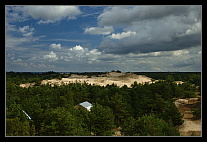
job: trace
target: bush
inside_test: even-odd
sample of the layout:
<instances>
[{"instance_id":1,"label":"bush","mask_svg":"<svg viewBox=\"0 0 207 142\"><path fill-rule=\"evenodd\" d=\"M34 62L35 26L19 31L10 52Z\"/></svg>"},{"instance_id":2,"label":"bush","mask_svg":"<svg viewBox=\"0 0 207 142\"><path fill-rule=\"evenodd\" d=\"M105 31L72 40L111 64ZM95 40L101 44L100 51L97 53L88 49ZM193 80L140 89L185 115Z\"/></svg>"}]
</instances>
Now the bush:
<instances>
[{"instance_id":1,"label":"bush","mask_svg":"<svg viewBox=\"0 0 207 142\"><path fill-rule=\"evenodd\" d=\"M175 128L174 127L172 123L168 123L165 121L161 119L156 117L154 114L149 114L151 115L144 115L136 120L133 118L132 117L127 120L123 126L121 131L122 131L123 134L129 136L178 136L180 135L179 131Z\"/></svg>"},{"instance_id":2,"label":"bush","mask_svg":"<svg viewBox=\"0 0 207 142\"><path fill-rule=\"evenodd\" d=\"M17 118L13 118L15 119L6 119L6 135L9 136L34 136L35 134L35 126L33 125L30 126L29 122L25 121L27 122L22 122Z\"/></svg>"}]
</instances>

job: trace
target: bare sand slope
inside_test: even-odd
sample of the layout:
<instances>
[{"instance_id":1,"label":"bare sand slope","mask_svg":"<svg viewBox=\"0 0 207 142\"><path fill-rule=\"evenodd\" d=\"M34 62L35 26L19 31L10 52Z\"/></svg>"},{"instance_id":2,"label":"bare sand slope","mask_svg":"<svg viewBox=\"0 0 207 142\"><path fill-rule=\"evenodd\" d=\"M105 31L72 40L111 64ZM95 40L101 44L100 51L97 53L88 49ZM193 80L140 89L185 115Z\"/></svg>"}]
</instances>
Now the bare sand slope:
<instances>
[{"instance_id":1,"label":"bare sand slope","mask_svg":"<svg viewBox=\"0 0 207 142\"><path fill-rule=\"evenodd\" d=\"M75 83L77 82L82 83L87 82L85 83L91 84L103 86L105 86L108 84L110 85L114 83L115 84L120 87L126 85L129 87L131 87L131 83L132 85L135 81L138 83L147 83L145 82L151 83L151 78L148 77L143 75L138 75L131 73L124 73L111 72L97 76L90 76L83 75L71 74L71 76L67 78L62 78L61 80L55 79L47 80L43 80L42 79L41 84L48 84L46 83L53 85L59 85L71 83ZM36 83L27 83L23 84L20 84L21 87L25 87L27 88L30 86L32 86Z\"/></svg>"},{"instance_id":2,"label":"bare sand slope","mask_svg":"<svg viewBox=\"0 0 207 142\"><path fill-rule=\"evenodd\" d=\"M110 85L114 83L115 84L120 87L126 85L129 87L136 81L138 82L136 83L147 83L145 82L151 83L151 78L147 77L143 75L137 75L130 73L121 73L112 72L104 74L103 74L98 77L93 76L89 77L88 76L72 74L71 76L67 78L63 78L60 80L57 79L45 80L42 81L41 84L46 84L48 83L52 85L54 84L58 85L72 83L77 83L75 82L83 83L85 82L89 84L93 84L102 86L106 86L108 84Z\"/></svg>"},{"instance_id":3,"label":"bare sand slope","mask_svg":"<svg viewBox=\"0 0 207 142\"><path fill-rule=\"evenodd\" d=\"M183 114L183 118L184 122L182 125L178 126L179 131L182 137L183 136L191 136L193 134L197 136L200 136L201 134L201 119L197 120L191 119L193 118L193 114L192 113L191 108L188 107L189 104L193 104L198 102L198 98L188 98L184 99L177 99L175 102L175 104L181 114Z\"/></svg>"},{"instance_id":4,"label":"bare sand slope","mask_svg":"<svg viewBox=\"0 0 207 142\"><path fill-rule=\"evenodd\" d=\"M184 119L184 123L179 127L179 130L182 136L188 136L192 135L193 132L194 134L195 135L199 136L201 133L201 126L200 122L201 124L200 120L195 121L185 120Z\"/></svg>"}]
</instances>

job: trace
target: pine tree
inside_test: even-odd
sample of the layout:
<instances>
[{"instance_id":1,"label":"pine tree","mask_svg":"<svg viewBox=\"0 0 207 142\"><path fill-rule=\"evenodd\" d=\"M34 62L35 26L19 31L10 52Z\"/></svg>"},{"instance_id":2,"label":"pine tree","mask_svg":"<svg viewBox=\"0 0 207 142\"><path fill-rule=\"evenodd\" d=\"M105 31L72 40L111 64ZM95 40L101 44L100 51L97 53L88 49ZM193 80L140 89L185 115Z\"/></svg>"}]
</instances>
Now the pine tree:
<instances>
[{"instance_id":1,"label":"pine tree","mask_svg":"<svg viewBox=\"0 0 207 142\"><path fill-rule=\"evenodd\" d=\"M35 134L35 126L33 125L30 126L29 121L27 121L21 122L19 118L15 117L17 118L7 119L6 120L6 135L9 136L34 136Z\"/></svg>"},{"instance_id":2,"label":"pine tree","mask_svg":"<svg viewBox=\"0 0 207 142\"><path fill-rule=\"evenodd\" d=\"M122 126L121 125L122 129L121 130L122 134L124 134L126 136L130 136L134 135L135 123L136 120L131 116L132 117L130 117L126 119L125 120Z\"/></svg>"},{"instance_id":3,"label":"pine tree","mask_svg":"<svg viewBox=\"0 0 207 142\"><path fill-rule=\"evenodd\" d=\"M175 129L171 123L167 123L167 122L159 118L157 118L154 114L150 114L148 115L144 115L135 120L134 118L129 118L125 123L125 125L123 125L122 130L121 130L124 135L129 136L178 136L180 135L178 130L176 128Z\"/></svg>"},{"instance_id":4,"label":"pine tree","mask_svg":"<svg viewBox=\"0 0 207 142\"><path fill-rule=\"evenodd\" d=\"M94 104L90 112L89 112L91 128L92 133L94 133L94 135L99 136L103 136L112 135L112 131L111 131L114 127L114 116L111 109L108 107L104 107L98 104Z\"/></svg>"},{"instance_id":5,"label":"pine tree","mask_svg":"<svg viewBox=\"0 0 207 142\"><path fill-rule=\"evenodd\" d=\"M111 98L110 105L110 109L111 107L115 116L115 125L118 127L123 120L126 116L127 114L128 116L128 113L126 109L126 105L123 103L123 99L122 95L121 95L117 93L112 97Z\"/></svg>"},{"instance_id":6,"label":"pine tree","mask_svg":"<svg viewBox=\"0 0 207 142\"><path fill-rule=\"evenodd\" d=\"M183 116L181 114L178 110L176 106L175 105L175 104L169 102L168 104L167 102L167 106L166 108L160 116L161 116L161 118L168 122L171 121L172 121L172 122L174 126L178 125L182 125L184 121L182 120Z\"/></svg>"},{"instance_id":7,"label":"pine tree","mask_svg":"<svg viewBox=\"0 0 207 142\"><path fill-rule=\"evenodd\" d=\"M40 135L47 136L77 136L86 135L83 130L80 123L77 121L76 117L69 112L69 111L62 107L59 108L46 111L45 117L42 123L42 128L40 132Z\"/></svg>"}]
</instances>

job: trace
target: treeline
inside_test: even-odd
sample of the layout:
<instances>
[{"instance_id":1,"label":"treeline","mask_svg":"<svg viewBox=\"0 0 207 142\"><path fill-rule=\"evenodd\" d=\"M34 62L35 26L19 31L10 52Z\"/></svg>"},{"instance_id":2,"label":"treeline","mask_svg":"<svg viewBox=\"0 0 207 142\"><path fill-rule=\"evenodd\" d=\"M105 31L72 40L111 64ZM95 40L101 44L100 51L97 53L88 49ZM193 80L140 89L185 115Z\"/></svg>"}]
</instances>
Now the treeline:
<instances>
[{"instance_id":1,"label":"treeline","mask_svg":"<svg viewBox=\"0 0 207 142\"><path fill-rule=\"evenodd\" d=\"M54 136L103 136L114 135L112 129L119 127L121 127L122 134L126 136L141 136L145 135L158 136L171 136L180 135L175 126L183 124L182 116L173 102L173 98L178 98L195 97L196 87L189 83L184 83L177 86L174 82L173 76L167 76L165 81L161 81L150 84L139 84L135 81L129 89L126 85L120 88L114 84L105 86L100 86L87 84L71 83L67 85L56 86L52 87L50 84L25 88L19 87L12 79L14 78L8 75L9 81L6 82L6 135L17 135ZM80 108L73 107L84 101L87 101L93 104L93 106L90 112ZM31 118L31 120L21 111L24 110Z\"/></svg>"},{"instance_id":2,"label":"treeline","mask_svg":"<svg viewBox=\"0 0 207 142\"><path fill-rule=\"evenodd\" d=\"M151 78L158 80L165 80L166 76L170 75L173 76L174 80L179 81L187 82L200 86L201 84L201 72L132 72L135 74L141 75L145 75Z\"/></svg>"},{"instance_id":3,"label":"treeline","mask_svg":"<svg viewBox=\"0 0 207 142\"><path fill-rule=\"evenodd\" d=\"M51 79L56 78L60 79L63 77L65 77L65 74L52 71L44 72L40 73L24 72L16 72L10 71L12 72L6 72L7 81L10 79L8 78L12 78L12 82L13 81L17 84L24 83L28 83L37 82L46 79ZM156 80L165 80L168 75L170 75L175 79L173 80L187 82L200 86L201 86L201 73L199 72L131 72L138 75L145 75ZM70 74L85 75L90 76L95 75L95 76L103 74L109 72L80 72L82 73L76 72L78 73L72 73ZM113 70L110 72L114 72L121 73L121 71L117 70L118 71Z\"/></svg>"},{"instance_id":4,"label":"treeline","mask_svg":"<svg viewBox=\"0 0 207 142\"><path fill-rule=\"evenodd\" d=\"M16 72L10 71L12 72L6 72L6 81L18 85L22 83L33 83L33 82L37 83L43 80L48 79L52 79L56 78L60 79L65 76L64 75L56 72L51 71L40 73L24 72Z\"/></svg>"}]
</instances>

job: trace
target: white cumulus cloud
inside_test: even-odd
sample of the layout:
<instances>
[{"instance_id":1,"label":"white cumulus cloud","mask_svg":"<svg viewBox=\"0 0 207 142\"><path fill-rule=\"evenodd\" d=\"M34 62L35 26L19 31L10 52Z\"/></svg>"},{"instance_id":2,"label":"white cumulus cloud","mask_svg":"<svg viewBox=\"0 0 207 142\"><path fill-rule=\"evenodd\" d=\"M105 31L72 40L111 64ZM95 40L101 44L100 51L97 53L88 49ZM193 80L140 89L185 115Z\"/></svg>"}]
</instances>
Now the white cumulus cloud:
<instances>
[{"instance_id":1,"label":"white cumulus cloud","mask_svg":"<svg viewBox=\"0 0 207 142\"><path fill-rule=\"evenodd\" d=\"M81 13L78 7L74 6L31 6L27 7L29 13L33 18L38 19L46 19L55 20L59 20L63 18L74 18L75 14L76 15L82 14Z\"/></svg>"},{"instance_id":2,"label":"white cumulus cloud","mask_svg":"<svg viewBox=\"0 0 207 142\"><path fill-rule=\"evenodd\" d=\"M61 49L62 48L60 43L58 44L52 43L50 46L50 48L55 49Z\"/></svg>"},{"instance_id":3,"label":"white cumulus cloud","mask_svg":"<svg viewBox=\"0 0 207 142\"><path fill-rule=\"evenodd\" d=\"M94 34L99 35L107 35L113 32L114 32L114 30L112 26L105 26L102 28L98 27L94 27L86 28L84 32L85 34L89 34L94 35Z\"/></svg>"},{"instance_id":4,"label":"white cumulus cloud","mask_svg":"<svg viewBox=\"0 0 207 142\"><path fill-rule=\"evenodd\" d=\"M22 35L27 37L29 36L32 36L33 34L33 32L35 29L28 26L22 26L24 27L19 27L19 31L23 34Z\"/></svg>"},{"instance_id":5,"label":"white cumulus cloud","mask_svg":"<svg viewBox=\"0 0 207 142\"><path fill-rule=\"evenodd\" d=\"M19 21L20 22L29 20L31 18L39 20L37 23L40 24L54 23L61 20L66 19L76 19L76 16L82 14L82 13L79 8L80 7L74 6L7 6L6 9L7 13L6 14L7 18L7 22L15 22ZM8 12L9 11L11 12Z\"/></svg>"},{"instance_id":6,"label":"white cumulus cloud","mask_svg":"<svg viewBox=\"0 0 207 142\"><path fill-rule=\"evenodd\" d=\"M25 18L30 16L35 19L39 19L40 21L39 20L38 24L42 24L53 23L57 21L59 21L63 19L76 19L76 16L81 14L82 13L78 7L76 6L25 6L21 9L24 14Z\"/></svg>"},{"instance_id":7,"label":"white cumulus cloud","mask_svg":"<svg viewBox=\"0 0 207 142\"><path fill-rule=\"evenodd\" d=\"M56 54L56 52L55 54L52 50L49 54L43 56L43 60L44 59L51 61L55 61L59 59L58 58Z\"/></svg>"},{"instance_id":8,"label":"white cumulus cloud","mask_svg":"<svg viewBox=\"0 0 207 142\"><path fill-rule=\"evenodd\" d=\"M62 57L62 59L66 61L80 62L87 63L85 62L92 63L94 61L98 60L102 55L102 52L98 51L97 49L93 49L91 50L87 48L83 47L79 45L77 45L73 47L68 50L68 52L67 56Z\"/></svg>"},{"instance_id":9,"label":"white cumulus cloud","mask_svg":"<svg viewBox=\"0 0 207 142\"><path fill-rule=\"evenodd\" d=\"M76 45L76 46L69 49L68 53L68 57L66 57L67 62L68 61L72 59L78 61L76 60L80 60L85 57L87 52L88 52L88 49L86 48L81 47L80 45Z\"/></svg>"},{"instance_id":10,"label":"white cumulus cloud","mask_svg":"<svg viewBox=\"0 0 207 142\"><path fill-rule=\"evenodd\" d=\"M110 35L109 37L112 39L120 39L131 36L132 35L136 35L136 32L128 31L126 32L124 32Z\"/></svg>"},{"instance_id":11,"label":"white cumulus cloud","mask_svg":"<svg viewBox=\"0 0 207 142\"><path fill-rule=\"evenodd\" d=\"M84 50L83 47L79 46L81 45L76 45L75 47L68 49L72 51L75 50L75 51L79 50L83 51Z\"/></svg>"}]
</instances>

